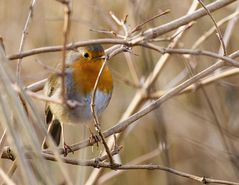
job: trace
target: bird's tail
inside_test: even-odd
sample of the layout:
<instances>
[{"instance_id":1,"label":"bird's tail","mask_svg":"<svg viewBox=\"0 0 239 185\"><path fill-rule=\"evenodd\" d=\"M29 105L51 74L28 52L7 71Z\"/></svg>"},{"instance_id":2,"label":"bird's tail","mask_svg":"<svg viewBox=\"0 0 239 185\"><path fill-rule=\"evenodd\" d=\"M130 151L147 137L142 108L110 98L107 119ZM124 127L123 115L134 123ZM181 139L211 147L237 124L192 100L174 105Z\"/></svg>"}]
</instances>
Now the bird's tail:
<instances>
[{"instance_id":1,"label":"bird's tail","mask_svg":"<svg viewBox=\"0 0 239 185\"><path fill-rule=\"evenodd\" d=\"M49 124L48 129L48 134L50 134L53 140L57 146L60 144L61 135L62 129L61 122L60 124L59 120L55 119ZM42 144L42 149L46 149L50 146L48 146L47 137L45 137Z\"/></svg>"}]
</instances>

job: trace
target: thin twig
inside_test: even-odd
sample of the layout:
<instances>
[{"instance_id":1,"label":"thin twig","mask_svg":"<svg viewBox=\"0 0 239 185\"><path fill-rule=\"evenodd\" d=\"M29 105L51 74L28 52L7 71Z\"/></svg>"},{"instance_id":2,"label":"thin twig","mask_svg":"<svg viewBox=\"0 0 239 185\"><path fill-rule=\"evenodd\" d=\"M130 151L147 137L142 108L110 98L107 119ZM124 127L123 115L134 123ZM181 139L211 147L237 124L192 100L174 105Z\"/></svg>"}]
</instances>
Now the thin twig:
<instances>
[{"instance_id":1,"label":"thin twig","mask_svg":"<svg viewBox=\"0 0 239 185\"><path fill-rule=\"evenodd\" d=\"M10 169L8 171L8 176L11 177L13 176L16 171L17 167L18 167L17 162L15 159L11 165Z\"/></svg>"},{"instance_id":2,"label":"thin twig","mask_svg":"<svg viewBox=\"0 0 239 185\"><path fill-rule=\"evenodd\" d=\"M122 23L120 19L119 20L111 10L109 13L113 20L114 20L120 27Z\"/></svg>"},{"instance_id":3,"label":"thin twig","mask_svg":"<svg viewBox=\"0 0 239 185\"><path fill-rule=\"evenodd\" d=\"M114 31L108 30L102 30L92 29L91 27L90 31L96 32L100 33L113 35L115 37L119 38L124 39L124 36L123 36L119 34Z\"/></svg>"},{"instance_id":4,"label":"thin twig","mask_svg":"<svg viewBox=\"0 0 239 185\"><path fill-rule=\"evenodd\" d=\"M154 150L143 155L127 163L126 165L133 165L145 163L145 162L150 160L154 158L159 156L162 151L159 147ZM126 171L111 171L107 173L102 175L99 179L98 182L100 184L104 184L109 180L116 177L117 176L123 173L124 172L128 172Z\"/></svg>"},{"instance_id":5,"label":"thin twig","mask_svg":"<svg viewBox=\"0 0 239 185\"><path fill-rule=\"evenodd\" d=\"M123 20L119 20L111 11L111 15L114 20L123 28L124 32L124 40L128 40L129 36L131 36L132 32L129 32L127 22L127 15ZM123 54L125 55L129 70L132 77L135 83L139 83L139 79L136 71L135 68L134 64L132 62L131 58L128 53Z\"/></svg>"},{"instance_id":6,"label":"thin twig","mask_svg":"<svg viewBox=\"0 0 239 185\"><path fill-rule=\"evenodd\" d=\"M94 121L95 126L96 130L98 133L101 139L105 149L109 158L110 163L113 167L115 164L109 148L101 131L101 128L99 122L98 117L95 111L95 100L97 88L98 84L105 67L107 63L108 58L106 57L108 56L106 56L104 61L101 67L99 72L95 83L94 86L92 93L91 106L91 110Z\"/></svg>"},{"instance_id":7,"label":"thin twig","mask_svg":"<svg viewBox=\"0 0 239 185\"><path fill-rule=\"evenodd\" d=\"M192 49L195 49L199 47L199 45L200 45L205 41L206 41L208 37L210 37L216 29L216 28L214 25L213 27L209 29L209 30L202 34L202 36L198 38L194 44L193 43ZM235 12L217 22L217 26L221 26L222 25L226 22L230 20L236 16L238 16L239 12L238 10L237 12Z\"/></svg>"},{"instance_id":8,"label":"thin twig","mask_svg":"<svg viewBox=\"0 0 239 185\"><path fill-rule=\"evenodd\" d=\"M154 28L151 28L142 33L142 34L134 36L133 39L132 44L137 43L140 41L145 40L152 39L157 37L165 33L173 30L179 27L187 24L194 20L194 21L207 14L207 13L204 8L201 8L188 15L181 17L178 19L165 24ZM209 11L212 12L216 10L234 2L236 1L234 0L218 0L206 6Z\"/></svg>"},{"instance_id":9,"label":"thin twig","mask_svg":"<svg viewBox=\"0 0 239 185\"><path fill-rule=\"evenodd\" d=\"M219 38L219 40L223 49L223 55L226 56L227 54L227 53L224 41L223 42L223 37L221 31L217 25L217 24L210 11L204 4L202 1L203 0L198 0L198 1L202 6L204 8L208 15L211 19L216 29L218 38Z\"/></svg>"},{"instance_id":10,"label":"thin twig","mask_svg":"<svg viewBox=\"0 0 239 185\"><path fill-rule=\"evenodd\" d=\"M40 80L27 86L25 89L29 90L33 92L35 92L39 91L43 89L44 85L47 81L47 78L46 78L42 80Z\"/></svg>"},{"instance_id":11,"label":"thin twig","mask_svg":"<svg viewBox=\"0 0 239 185\"><path fill-rule=\"evenodd\" d=\"M214 25L212 28L211 28L207 31L200 37L197 40L194 44L193 43L192 49L194 49L198 48L200 44L201 44L205 41L206 41L208 37L210 37L216 29ZM229 15L226 17L225 17L221 20L217 22L217 25L220 26L224 24L226 22L232 19L233 17L238 16L239 12L238 10L237 12L233 12L235 13Z\"/></svg>"},{"instance_id":12,"label":"thin twig","mask_svg":"<svg viewBox=\"0 0 239 185\"><path fill-rule=\"evenodd\" d=\"M199 83L200 85L193 84L189 86L179 93L182 94L183 94L196 91L200 86L204 86L209 85L212 83L214 83L219 80L224 78L238 74L239 74L239 68L232 68L234 69L229 69L221 72L217 74L213 74L201 80L200 81ZM155 92L151 94L150 93L150 98L157 99L163 95L164 93L165 95L165 91L162 91L160 90Z\"/></svg>"},{"instance_id":13,"label":"thin twig","mask_svg":"<svg viewBox=\"0 0 239 185\"><path fill-rule=\"evenodd\" d=\"M239 16L237 15L238 16L234 16L228 23L223 35L223 39L226 49L227 47L232 34L232 32L234 28L237 24ZM237 1L237 7L234 13L238 12L239 10L239 4ZM219 49L219 53L222 53L223 51L222 45Z\"/></svg>"},{"instance_id":14,"label":"thin twig","mask_svg":"<svg viewBox=\"0 0 239 185\"><path fill-rule=\"evenodd\" d=\"M164 11L159 13L156 15L155 15L142 23L138 25L130 31L131 33L131 34L137 31L141 30L144 25L154 20L159 17L161 17L161 16L169 13L171 11L168 9Z\"/></svg>"},{"instance_id":15,"label":"thin twig","mask_svg":"<svg viewBox=\"0 0 239 185\"><path fill-rule=\"evenodd\" d=\"M222 180L215 179L204 177L202 177L195 175L187 173L171 168L159 165L150 164L146 164L138 165L140 164L135 165L129 164L131 165L123 165L117 166L113 168L115 170L143 170L141 169L148 170L158 170L168 172L170 173L178 176L187 178L195 181L200 182L204 184L214 183L228 185L239 185L239 182L235 182ZM84 161L68 158L62 158L62 161L69 164L83 166L90 166L96 168L108 168L112 169L112 164L104 162L100 162L96 160L84 160ZM43 158L44 157L48 160L54 161L56 160L53 155L47 154L43 154Z\"/></svg>"},{"instance_id":16,"label":"thin twig","mask_svg":"<svg viewBox=\"0 0 239 185\"><path fill-rule=\"evenodd\" d=\"M61 105L65 102L63 102L62 99L58 99L49 97L41 94L38 94L26 89L25 92L25 93L34 98L45 102L50 102L58 104L62 104ZM22 91L19 86L15 85L17 84L12 84L12 86L15 91L21 93L19 92L23 92Z\"/></svg>"},{"instance_id":17,"label":"thin twig","mask_svg":"<svg viewBox=\"0 0 239 185\"><path fill-rule=\"evenodd\" d=\"M67 101L65 94L66 93L65 88L65 76L66 60L66 56L67 44L70 31L71 9L71 1L69 0L56 0L60 2L64 5L64 12L65 10L64 18L63 35L63 40L62 57L61 75L61 93L63 102L66 103L66 99Z\"/></svg>"},{"instance_id":18,"label":"thin twig","mask_svg":"<svg viewBox=\"0 0 239 185\"><path fill-rule=\"evenodd\" d=\"M6 140L6 133L7 129L4 129L4 131L0 139L0 155L1 153L1 152L3 148L4 144Z\"/></svg>"},{"instance_id":19,"label":"thin twig","mask_svg":"<svg viewBox=\"0 0 239 185\"><path fill-rule=\"evenodd\" d=\"M84 41L74 42L76 43L71 43L67 44L66 49L69 50L73 50L78 48L79 47L95 44L121 44L128 45L129 43L129 42L122 39L118 39L106 38L104 39L97 39ZM63 50L63 46L62 45L59 45L55 46L49 46L40 48L36 48L28 51L23 52L20 54L16 54L9 56L8 57L9 60L14 60L20 58L22 58L38 54L52 52L58 52Z\"/></svg>"},{"instance_id":20,"label":"thin twig","mask_svg":"<svg viewBox=\"0 0 239 185\"><path fill-rule=\"evenodd\" d=\"M0 170L0 174L1 178L5 181L2 181L9 185L16 185L12 180L2 169L1 167Z\"/></svg>"},{"instance_id":21,"label":"thin twig","mask_svg":"<svg viewBox=\"0 0 239 185\"><path fill-rule=\"evenodd\" d=\"M28 31L30 24L31 21L33 17L33 9L36 2L36 0L32 0L31 4L29 8L29 11L24 28L22 32L20 44L19 49L19 53L20 55L23 51L25 42L27 37L26 36L28 35ZM19 86L20 85L21 71L22 63L22 59L19 58L17 62L16 73L16 82ZM27 114L28 114L28 109L25 101L22 97L20 93L19 96L19 97L24 108Z\"/></svg>"},{"instance_id":22,"label":"thin twig","mask_svg":"<svg viewBox=\"0 0 239 185\"><path fill-rule=\"evenodd\" d=\"M202 17L206 15L206 11L202 8L192 13L160 26L159 27L151 28L147 30L141 34L133 37L128 41L120 39L100 39L94 40L84 41L68 44L67 43L66 49L74 49L82 46L94 44L123 44L127 46L131 46L138 45L138 43L152 39L174 30L175 29L181 26L185 25ZM23 52L20 54L15 54L7 57L11 60L22 58L33 55L42 53L62 51L62 45L58 45L60 46L51 46L33 49L28 51ZM237 0L218 0L206 6L209 11L212 12L236 1Z\"/></svg>"},{"instance_id":23,"label":"thin twig","mask_svg":"<svg viewBox=\"0 0 239 185\"><path fill-rule=\"evenodd\" d=\"M37 0L32 0L31 4L29 8L29 12L27 18L24 28L22 32L20 44L19 50L19 54L20 56L23 51L26 38L32 17L33 17L33 9L35 4ZM17 74L16 72L17 79L17 83L21 82L20 81L21 66L22 60L23 59L19 58L17 64Z\"/></svg>"},{"instance_id":24,"label":"thin twig","mask_svg":"<svg viewBox=\"0 0 239 185\"><path fill-rule=\"evenodd\" d=\"M138 170L142 169L147 170L158 170L168 172L175 175L182 177L188 178L205 184L211 183L215 183L229 185L239 185L239 183L237 182L228 181L215 179L204 177L202 177L191 174L176 170L175 169L159 165L151 164L142 165L138 164L133 164L119 165L114 167L109 163L103 162L106 158L106 156L102 156L102 157L94 159L88 160L79 160L65 157L61 157L62 161L68 164L82 166L90 166L96 168L108 168L116 170ZM47 160L53 161L57 161L56 157L55 156L50 154L42 153L42 156ZM122 147L120 147L112 151L111 155L113 155L118 154ZM31 159L31 155L27 155L29 159L30 157Z\"/></svg>"},{"instance_id":25,"label":"thin twig","mask_svg":"<svg viewBox=\"0 0 239 185\"><path fill-rule=\"evenodd\" d=\"M212 115L214 119L215 124L221 138L223 144L227 152L227 153L231 153L232 150L231 149L232 146L230 142L229 143L226 137L225 137L223 129L221 125L220 119L219 119L216 111L210 98L209 97L207 92L204 86L200 86L202 87L200 88L203 95L204 96L208 106L209 110L209 111ZM188 60L186 63L186 66L191 73L190 73L192 77L195 73L195 72ZM233 167L237 166L235 164L234 157L230 156L229 157L232 167ZM233 168L235 176L238 173L234 171L238 169ZM199 80L197 84L197 86L201 85ZM220 68L219 70L221 70Z\"/></svg>"},{"instance_id":26,"label":"thin twig","mask_svg":"<svg viewBox=\"0 0 239 185\"><path fill-rule=\"evenodd\" d=\"M150 43L146 44L143 44L143 46L153 49L161 53L162 54L168 53L171 54L184 54L195 55L199 55L211 57L216 59L220 59L226 62L224 63L227 65L228 65L236 67L239 67L239 62L230 58L230 57L225 56L221 56L215 53L208 51L204 50L200 50L184 49L176 49L164 48L160 48L152 44L148 44Z\"/></svg>"},{"instance_id":27,"label":"thin twig","mask_svg":"<svg viewBox=\"0 0 239 185\"><path fill-rule=\"evenodd\" d=\"M193 26L196 22L190 22L189 24L184 26L183 29L180 30L175 32L172 36L165 38L158 38L150 40L148 41L155 42L159 42L166 41L170 42L168 41L173 41L177 36L186 31Z\"/></svg>"}]
</instances>

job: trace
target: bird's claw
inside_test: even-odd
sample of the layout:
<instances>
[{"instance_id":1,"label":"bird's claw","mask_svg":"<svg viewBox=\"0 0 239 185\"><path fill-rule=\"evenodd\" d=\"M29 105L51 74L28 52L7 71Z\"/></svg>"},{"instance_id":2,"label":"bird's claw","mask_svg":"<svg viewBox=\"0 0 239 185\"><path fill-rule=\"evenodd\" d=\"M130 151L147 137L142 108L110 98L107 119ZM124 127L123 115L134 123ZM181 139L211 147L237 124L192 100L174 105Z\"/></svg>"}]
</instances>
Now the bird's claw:
<instances>
[{"instance_id":1,"label":"bird's claw","mask_svg":"<svg viewBox=\"0 0 239 185\"><path fill-rule=\"evenodd\" d=\"M64 147L63 145L64 152L63 153L65 158L68 154L68 153L72 152L74 155L74 152L71 147L64 142Z\"/></svg>"}]
</instances>

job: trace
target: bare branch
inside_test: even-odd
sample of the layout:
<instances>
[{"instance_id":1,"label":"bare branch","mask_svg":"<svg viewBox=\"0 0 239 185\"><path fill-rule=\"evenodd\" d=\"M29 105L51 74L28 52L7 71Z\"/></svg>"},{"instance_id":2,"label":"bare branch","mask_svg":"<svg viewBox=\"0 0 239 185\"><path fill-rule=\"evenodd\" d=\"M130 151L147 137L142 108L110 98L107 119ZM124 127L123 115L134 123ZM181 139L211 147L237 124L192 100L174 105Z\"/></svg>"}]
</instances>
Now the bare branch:
<instances>
[{"instance_id":1,"label":"bare branch","mask_svg":"<svg viewBox=\"0 0 239 185\"><path fill-rule=\"evenodd\" d=\"M138 25L130 31L132 32L130 33L133 33L137 31L141 30L144 25L154 20L159 17L161 17L161 16L169 13L170 12L169 8L168 10L166 10L162 12L161 12L145 21L142 23Z\"/></svg>"},{"instance_id":2,"label":"bare branch","mask_svg":"<svg viewBox=\"0 0 239 185\"><path fill-rule=\"evenodd\" d=\"M216 29L215 25L214 27L211 28L207 31L200 37L197 40L193 45L192 48L193 49L199 48L197 47L204 42L209 36L213 34ZM236 12L232 13L234 14L231 14L228 16L217 22L217 26L221 26L222 25L226 22L239 15L239 11Z\"/></svg>"},{"instance_id":3,"label":"bare branch","mask_svg":"<svg viewBox=\"0 0 239 185\"><path fill-rule=\"evenodd\" d=\"M175 87L168 91L158 99L141 110L131 116L125 120L122 121L117 124L111 128L103 132L105 138L106 138L114 134L122 132L124 130L135 121L139 119L147 114L152 111L158 108L162 103L171 98L182 91L184 89L189 86L193 84L197 81L205 77L210 74L214 71L224 66L224 62L220 61L206 69L189 79ZM87 146L91 146L96 142L94 141L86 140L78 144L72 145L71 148L74 151L78 150ZM45 153L51 153L51 151L47 150L46 149ZM60 153L62 153L64 149L60 149Z\"/></svg>"},{"instance_id":4,"label":"bare branch","mask_svg":"<svg viewBox=\"0 0 239 185\"><path fill-rule=\"evenodd\" d=\"M107 158L106 156L102 156L102 157L94 159L88 160L79 160L66 157L61 157L61 160L65 163L73 165L82 166L90 166L96 168L107 168L117 170L143 170L141 169L148 170L158 170L168 172L170 173L178 176L183 177L206 184L213 183L229 185L239 185L239 183L237 182L228 181L215 179L204 177L202 177L187 173L171 168L159 165L151 164L129 164L116 166L112 167L111 163L101 162L103 161ZM53 161L57 161L56 157L54 157L54 155L43 153L42 156L47 160ZM118 154L122 147L119 147L112 151L111 155L113 155ZM28 155L29 158L31 158L31 155Z\"/></svg>"},{"instance_id":5,"label":"bare branch","mask_svg":"<svg viewBox=\"0 0 239 185\"><path fill-rule=\"evenodd\" d=\"M115 163L112 156L109 148L101 131L100 122L99 124L98 116L95 111L95 99L97 87L101 76L106 65L108 60L108 58L106 55L105 60L101 67L95 83L94 86L91 98L91 110L94 122L94 123L96 130L98 133L104 146L110 161L110 164L113 166L115 166Z\"/></svg>"},{"instance_id":6,"label":"bare branch","mask_svg":"<svg viewBox=\"0 0 239 185\"><path fill-rule=\"evenodd\" d=\"M60 2L64 5L64 12L65 10L64 18L63 35L63 40L62 57L61 75L61 90L63 102L66 103L65 88L65 77L66 59L66 54L68 38L70 30L70 26L71 12L71 1L69 0L56 0Z\"/></svg>"},{"instance_id":7,"label":"bare branch","mask_svg":"<svg viewBox=\"0 0 239 185\"><path fill-rule=\"evenodd\" d=\"M0 169L0 175L2 179L3 179L6 184L11 185L16 185L12 180L2 169L1 167Z\"/></svg>"},{"instance_id":8,"label":"bare branch","mask_svg":"<svg viewBox=\"0 0 239 185\"><path fill-rule=\"evenodd\" d=\"M123 165L117 166L113 168L115 170L140 170L144 169L145 170L158 170L168 172L175 175L182 177L183 177L196 181L200 182L204 184L214 183L228 185L239 185L239 182L236 182L221 180L198 176L187 173L171 168L159 165L150 164L134 165L130 164L132 165ZM74 165L85 166L90 166L96 168L108 168L112 169L112 167L113 166L109 163L101 162L98 160L85 160L83 161L70 158L61 158L63 162ZM56 160L55 157L49 154L43 154L43 158L44 157L48 160L54 161Z\"/></svg>"},{"instance_id":9,"label":"bare branch","mask_svg":"<svg viewBox=\"0 0 239 185\"><path fill-rule=\"evenodd\" d=\"M202 17L206 15L206 11L202 8L198 10L188 15L187 15L165 24L158 27L152 28L147 30L141 34L135 36L128 41L120 39L101 39L85 41L77 42L78 43L67 44L66 49L75 49L75 48L87 45L96 44L122 44L128 46L132 46L137 45L141 42L145 42L146 40L153 39L159 36L169 32L181 26L185 25ZM62 45L58 46L53 46L38 48L24 52L20 54L15 54L7 57L11 60L25 57L37 54L48 52L55 52L60 51L63 49ZM218 0L206 6L208 10L212 12L223 7L236 1L237 0Z\"/></svg>"},{"instance_id":10,"label":"bare branch","mask_svg":"<svg viewBox=\"0 0 239 185\"><path fill-rule=\"evenodd\" d=\"M32 17L33 17L33 11L34 5L35 5L37 0L32 0L29 10L29 11L25 25L23 30L22 33L20 44L19 50L19 54L20 56L23 51L26 38ZM22 61L20 57L17 63L17 81L19 84L20 80L21 66L21 63Z\"/></svg>"},{"instance_id":11,"label":"bare branch","mask_svg":"<svg viewBox=\"0 0 239 185\"><path fill-rule=\"evenodd\" d=\"M206 7L202 1L203 0L198 0L203 7L206 11L208 15L211 19L216 29L218 38L219 38L219 40L223 49L224 55L225 57L227 54L227 53L224 41L223 42L223 37L221 31L217 25L217 24L215 20L211 14L210 10Z\"/></svg>"},{"instance_id":12,"label":"bare branch","mask_svg":"<svg viewBox=\"0 0 239 185\"><path fill-rule=\"evenodd\" d=\"M142 33L141 36L137 35L132 39L132 43L133 45L136 43L150 39L156 38L157 37L168 32L172 31L177 28L181 26L185 25L202 17L203 16L204 16L208 13L203 9L205 8L202 8L188 15L181 17L180 18L165 24L154 28L149 29ZM208 10L212 12L225 6L234 2L236 1L234 0L218 0L206 6Z\"/></svg>"}]
</instances>

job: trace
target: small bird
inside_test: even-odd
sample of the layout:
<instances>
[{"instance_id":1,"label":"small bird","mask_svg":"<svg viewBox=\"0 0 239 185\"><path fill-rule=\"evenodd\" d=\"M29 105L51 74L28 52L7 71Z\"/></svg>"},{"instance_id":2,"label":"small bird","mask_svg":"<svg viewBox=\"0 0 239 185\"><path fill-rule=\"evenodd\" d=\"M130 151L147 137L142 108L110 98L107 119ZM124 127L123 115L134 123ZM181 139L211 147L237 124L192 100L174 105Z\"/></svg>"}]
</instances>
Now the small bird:
<instances>
[{"instance_id":1,"label":"small bird","mask_svg":"<svg viewBox=\"0 0 239 185\"><path fill-rule=\"evenodd\" d=\"M90 46L83 47L76 51L69 52L66 58L65 81L64 85L65 95L66 100L72 101L76 101L78 103L76 107L71 107L66 104L57 104L53 102L47 102L45 106L45 120L48 126L48 133L50 133L57 146L60 144L61 135L64 141L63 124L73 123L74 124L81 124L89 122L93 117L91 109L92 93L98 76L104 60L103 58L105 54L104 50L102 46L98 44L88 45ZM113 84L112 76L109 69L106 64L102 73L99 81L97 87L95 95L95 111L98 116L104 111L108 104L112 96ZM50 75L45 85L44 90L46 96L54 98L62 98L62 79L60 75L56 73ZM48 148L46 137L43 142L42 147L44 149ZM67 152L68 145L64 142L64 148Z\"/></svg>"}]
</instances>

